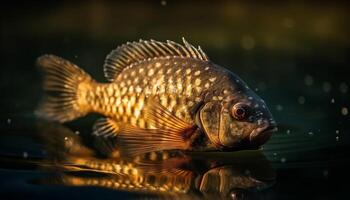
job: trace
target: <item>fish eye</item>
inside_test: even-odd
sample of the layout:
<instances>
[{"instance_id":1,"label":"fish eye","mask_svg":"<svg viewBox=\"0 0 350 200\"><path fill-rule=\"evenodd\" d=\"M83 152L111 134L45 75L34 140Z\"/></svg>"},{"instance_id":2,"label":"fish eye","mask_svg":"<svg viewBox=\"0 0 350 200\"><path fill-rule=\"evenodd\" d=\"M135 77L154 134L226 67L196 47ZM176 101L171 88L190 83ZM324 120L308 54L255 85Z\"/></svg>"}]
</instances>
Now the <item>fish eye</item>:
<instances>
[{"instance_id":1,"label":"fish eye","mask_svg":"<svg viewBox=\"0 0 350 200\"><path fill-rule=\"evenodd\" d=\"M246 104L240 103L238 103L234 105L232 109L232 115L235 119L240 120L246 119L247 118L249 113L248 112L248 106Z\"/></svg>"}]
</instances>

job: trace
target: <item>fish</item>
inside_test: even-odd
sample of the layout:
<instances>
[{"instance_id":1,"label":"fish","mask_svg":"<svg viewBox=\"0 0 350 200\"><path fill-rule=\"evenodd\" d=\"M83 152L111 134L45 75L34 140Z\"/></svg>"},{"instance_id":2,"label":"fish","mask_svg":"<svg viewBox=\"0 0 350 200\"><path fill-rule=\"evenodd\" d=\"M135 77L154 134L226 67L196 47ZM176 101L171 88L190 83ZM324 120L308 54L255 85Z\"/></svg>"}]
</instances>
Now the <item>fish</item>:
<instances>
[{"instance_id":1,"label":"fish","mask_svg":"<svg viewBox=\"0 0 350 200\"><path fill-rule=\"evenodd\" d=\"M195 47L183 38L183 44L178 43L168 40L164 42L153 40L141 40L124 44L111 51L107 56L104 62L103 68L107 83L99 83L79 67L71 62L55 55L47 54L38 58L36 63L44 74L43 87L45 94L36 111L37 116L48 120L63 123L82 117L90 113L98 113L104 116L96 121L93 127L93 135L107 141L115 141L116 146L124 155L135 155L155 151L181 150L186 151L232 151L244 149L258 148L268 140L276 129L277 125L265 102L237 75L227 69L212 62L200 46Z\"/></svg>"}]
</instances>

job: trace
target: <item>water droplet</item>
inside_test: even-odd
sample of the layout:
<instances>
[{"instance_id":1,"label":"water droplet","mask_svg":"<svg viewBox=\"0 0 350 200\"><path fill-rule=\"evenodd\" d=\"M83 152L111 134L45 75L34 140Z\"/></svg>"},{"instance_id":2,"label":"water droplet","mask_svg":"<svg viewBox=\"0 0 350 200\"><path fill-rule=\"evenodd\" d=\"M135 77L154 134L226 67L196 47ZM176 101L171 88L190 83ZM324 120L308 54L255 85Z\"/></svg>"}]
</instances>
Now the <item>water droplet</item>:
<instances>
[{"instance_id":1,"label":"water droplet","mask_svg":"<svg viewBox=\"0 0 350 200\"><path fill-rule=\"evenodd\" d=\"M255 39L252 37L248 35L246 35L242 37L241 41L241 45L243 49L248 50L252 50L255 46Z\"/></svg>"},{"instance_id":2,"label":"water droplet","mask_svg":"<svg viewBox=\"0 0 350 200\"><path fill-rule=\"evenodd\" d=\"M313 136L315 134L311 131L309 132L308 133L309 136Z\"/></svg>"},{"instance_id":3,"label":"water droplet","mask_svg":"<svg viewBox=\"0 0 350 200\"><path fill-rule=\"evenodd\" d=\"M301 96L299 96L298 99L299 104L304 104L305 102L305 97Z\"/></svg>"},{"instance_id":4,"label":"water droplet","mask_svg":"<svg viewBox=\"0 0 350 200\"><path fill-rule=\"evenodd\" d=\"M323 176L326 177L328 177L329 173L329 171L328 170L324 170L323 172Z\"/></svg>"},{"instance_id":5,"label":"water droplet","mask_svg":"<svg viewBox=\"0 0 350 200\"><path fill-rule=\"evenodd\" d=\"M260 90L257 88L255 88L255 91L258 92Z\"/></svg>"},{"instance_id":6,"label":"water droplet","mask_svg":"<svg viewBox=\"0 0 350 200\"><path fill-rule=\"evenodd\" d=\"M23 152L23 158L28 158L28 153L27 152Z\"/></svg>"},{"instance_id":7,"label":"water droplet","mask_svg":"<svg viewBox=\"0 0 350 200\"><path fill-rule=\"evenodd\" d=\"M284 163L286 162L286 158L282 157L284 158L281 158L281 162Z\"/></svg>"},{"instance_id":8,"label":"water droplet","mask_svg":"<svg viewBox=\"0 0 350 200\"><path fill-rule=\"evenodd\" d=\"M347 114L348 116L348 108L347 107L343 107L341 110L342 115L346 116Z\"/></svg>"},{"instance_id":9,"label":"water droplet","mask_svg":"<svg viewBox=\"0 0 350 200\"><path fill-rule=\"evenodd\" d=\"M168 3L164 0L162 0L161 3L162 6L166 6L167 4Z\"/></svg>"},{"instance_id":10,"label":"water droplet","mask_svg":"<svg viewBox=\"0 0 350 200\"><path fill-rule=\"evenodd\" d=\"M339 87L340 92L343 93L347 93L348 89L348 85L344 82L342 82Z\"/></svg>"},{"instance_id":11,"label":"water droplet","mask_svg":"<svg viewBox=\"0 0 350 200\"><path fill-rule=\"evenodd\" d=\"M309 75L306 75L304 79L305 85L309 86L313 85L314 81L313 77Z\"/></svg>"},{"instance_id":12,"label":"water droplet","mask_svg":"<svg viewBox=\"0 0 350 200\"><path fill-rule=\"evenodd\" d=\"M333 104L335 103L335 99L333 97L331 100L332 105Z\"/></svg>"},{"instance_id":13,"label":"water droplet","mask_svg":"<svg viewBox=\"0 0 350 200\"><path fill-rule=\"evenodd\" d=\"M11 124L12 121L9 117L7 120L7 124Z\"/></svg>"},{"instance_id":14,"label":"water droplet","mask_svg":"<svg viewBox=\"0 0 350 200\"><path fill-rule=\"evenodd\" d=\"M336 136L335 138L337 142L338 142L340 138L338 137L340 136Z\"/></svg>"},{"instance_id":15,"label":"water droplet","mask_svg":"<svg viewBox=\"0 0 350 200\"><path fill-rule=\"evenodd\" d=\"M288 128L286 132L287 134L291 134L289 133L291 132Z\"/></svg>"},{"instance_id":16,"label":"water droplet","mask_svg":"<svg viewBox=\"0 0 350 200\"><path fill-rule=\"evenodd\" d=\"M75 134L78 135L81 133L79 131L75 131Z\"/></svg>"},{"instance_id":17,"label":"water droplet","mask_svg":"<svg viewBox=\"0 0 350 200\"><path fill-rule=\"evenodd\" d=\"M276 151L275 153L274 151L273 156L275 156L276 158L277 154Z\"/></svg>"},{"instance_id":18,"label":"water droplet","mask_svg":"<svg viewBox=\"0 0 350 200\"><path fill-rule=\"evenodd\" d=\"M78 58L78 55L74 55L74 58Z\"/></svg>"},{"instance_id":19,"label":"water droplet","mask_svg":"<svg viewBox=\"0 0 350 200\"><path fill-rule=\"evenodd\" d=\"M276 110L278 111L282 111L283 110L283 106L279 104L277 105L276 106Z\"/></svg>"},{"instance_id":20,"label":"water droplet","mask_svg":"<svg viewBox=\"0 0 350 200\"><path fill-rule=\"evenodd\" d=\"M331 84L328 82L324 82L323 85L323 91L327 93L330 92L331 88Z\"/></svg>"},{"instance_id":21,"label":"water droplet","mask_svg":"<svg viewBox=\"0 0 350 200\"><path fill-rule=\"evenodd\" d=\"M339 130L336 130L335 133L338 134L339 134Z\"/></svg>"}]
</instances>

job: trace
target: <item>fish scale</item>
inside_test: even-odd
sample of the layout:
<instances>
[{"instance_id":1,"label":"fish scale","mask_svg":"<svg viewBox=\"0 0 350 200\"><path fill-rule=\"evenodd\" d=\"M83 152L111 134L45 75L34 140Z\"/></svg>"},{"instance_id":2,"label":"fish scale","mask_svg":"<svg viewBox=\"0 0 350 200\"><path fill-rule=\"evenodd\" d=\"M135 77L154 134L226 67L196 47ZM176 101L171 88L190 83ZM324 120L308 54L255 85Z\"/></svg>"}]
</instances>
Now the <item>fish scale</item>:
<instances>
[{"instance_id":1,"label":"fish scale","mask_svg":"<svg viewBox=\"0 0 350 200\"><path fill-rule=\"evenodd\" d=\"M96 88L92 90L97 92L93 93L89 91L92 89L86 90L87 94L88 104L91 105L91 110L124 122L142 128L149 128L153 126L145 120L142 110L147 101L149 96L154 96L160 100L160 104L168 109L175 115L191 123L193 120L190 115L191 108L202 99L202 94L206 92L213 82L209 81L208 77L204 76L199 72L205 71L206 65L195 60L189 60L185 58L176 58L166 59L154 59L139 63L125 69L117 78L117 83L105 84L94 83ZM131 79L137 77L136 81ZM168 66L172 70L167 70Z\"/></svg>"}]
</instances>

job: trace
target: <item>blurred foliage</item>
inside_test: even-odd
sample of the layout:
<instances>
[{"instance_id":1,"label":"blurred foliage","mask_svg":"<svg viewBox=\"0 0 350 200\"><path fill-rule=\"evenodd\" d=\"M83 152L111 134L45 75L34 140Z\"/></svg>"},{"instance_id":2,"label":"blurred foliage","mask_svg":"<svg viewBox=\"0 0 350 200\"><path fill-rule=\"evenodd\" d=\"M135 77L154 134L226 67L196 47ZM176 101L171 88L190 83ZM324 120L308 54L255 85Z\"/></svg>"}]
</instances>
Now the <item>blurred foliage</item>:
<instances>
[{"instance_id":1,"label":"blurred foliage","mask_svg":"<svg viewBox=\"0 0 350 200\"><path fill-rule=\"evenodd\" d=\"M196 1L165 1L165 4L160 1L74 1L52 2L40 1L35 3L13 4L2 6L2 22L3 34L25 35L29 37L48 36L52 37L65 35L78 37L82 36L99 41L127 40L139 38L177 39L181 36L186 36L197 43L214 48L225 48L236 45L240 45L245 49L250 49L255 46L275 50L308 51L308 44L319 43L330 43L343 46L350 44L348 20L349 16L348 7L345 3L323 2L294 2L254 1L250 2L242 1Z\"/></svg>"}]
</instances>

